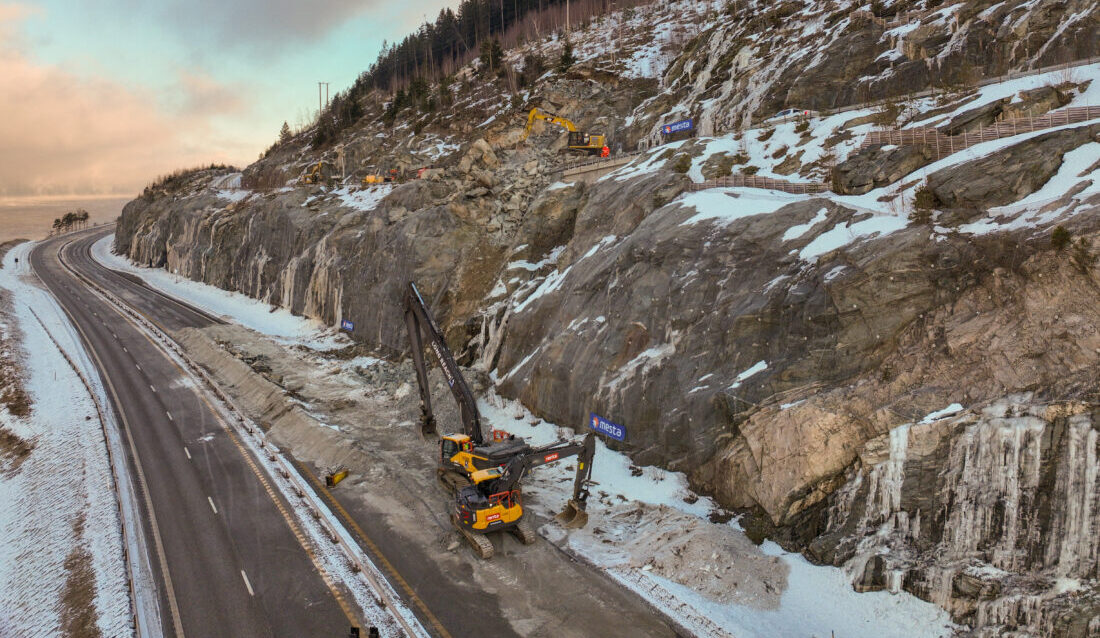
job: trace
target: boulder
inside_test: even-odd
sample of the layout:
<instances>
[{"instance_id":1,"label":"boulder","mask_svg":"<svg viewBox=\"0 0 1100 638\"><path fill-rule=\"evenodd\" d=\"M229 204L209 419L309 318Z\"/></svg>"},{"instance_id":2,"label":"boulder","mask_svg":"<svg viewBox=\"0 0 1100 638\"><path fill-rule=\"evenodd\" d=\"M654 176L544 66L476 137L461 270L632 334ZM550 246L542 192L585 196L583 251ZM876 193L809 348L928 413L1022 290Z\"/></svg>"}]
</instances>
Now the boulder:
<instances>
[{"instance_id":1,"label":"boulder","mask_svg":"<svg viewBox=\"0 0 1100 638\"><path fill-rule=\"evenodd\" d=\"M957 115L946 125L939 129L947 135L957 135L964 132L976 131L981 128L990 126L1003 117L1002 113L1008 100L1004 99L994 101L984 105L967 110Z\"/></svg>"},{"instance_id":2,"label":"boulder","mask_svg":"<svg viewBox=\"0 0 1100 638\"><path fill-rule=\"evenodd\" d=\"M1018 101L1011 102L1005 105L1002 112L1001 119L1013 119L1039 116L1065 105L1070 101L1069 97L1054 86L1046 86L1033 90L1020 92Z\"/></svg>"},{"instance_id":3,"label":"boulder","mask_svg":"<svg viewBox=\"0 0 1100 638\"><path fill-rule=\"evenodd\" d=\"M496 170L500 165L500 161L490 144L482 137L473 142L459 163L458 168L461 173L469 173L472 168L479 163L489 170Z\"/></svg>"}]
</instances>

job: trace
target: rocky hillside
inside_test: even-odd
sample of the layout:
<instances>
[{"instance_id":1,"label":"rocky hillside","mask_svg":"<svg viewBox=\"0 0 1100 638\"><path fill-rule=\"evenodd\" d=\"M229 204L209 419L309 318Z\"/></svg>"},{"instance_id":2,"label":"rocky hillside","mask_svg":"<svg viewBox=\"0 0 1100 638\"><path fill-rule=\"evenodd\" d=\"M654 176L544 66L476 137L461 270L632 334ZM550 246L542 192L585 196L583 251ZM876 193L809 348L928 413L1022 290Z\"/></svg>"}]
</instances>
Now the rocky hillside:
<instances>
[{"instance_id":1,"label":"rocky hillside","mask_svg":"<svg viewBox=\"0 0 1100 638\"><path fill-rule=\"evenodd\" d=\"M433 105L386 112L389 96L373 94L362 105L366 115L335 142L315 147L313 130L275 147L241 174L204 171L152 188L125 208L117 229L116 250L137 262L255 297L334 326L352 319L357 341L389 357L407 354L400 293L409 279L421 286L463 363L487 375L501 393L550 421L580 427L591 410L626 425L633 460L686 472L695 486L745 514L741 525L820 561L848 567L858 589L904 589L943 606L978 635L1085 635L1100 630L1098 465L1100 329L1097 258L1100 223L1100 116L1083 107L1100 103L1100 64L1084 65L997 83L995 76L1096 53L1098 11L1089 2L1001 2L659 3L595 21L571 36L579 63L533 77L525 88L468 66L452 84L432 87ZM591 183L560 182L565 135L542 124L520 144L526 111L535 105L563 115L629 149L659 141L658 124L693 116L703 136L651 148L618 170ZM828 185L832 192L804 195L702 182L733 173ZM516 69L537 54L552 62L562 43L553 36L506 53ZM432 165L418 180L360 188L362 176ZM800 121L762 121L784 106L823 111ZM320 162L327 184L300 186L298 178ZM868 133L892 130L900 143L861 145ZM887 103L838 112L825 110L879 97Z\"/></svg>"}]
</instances>

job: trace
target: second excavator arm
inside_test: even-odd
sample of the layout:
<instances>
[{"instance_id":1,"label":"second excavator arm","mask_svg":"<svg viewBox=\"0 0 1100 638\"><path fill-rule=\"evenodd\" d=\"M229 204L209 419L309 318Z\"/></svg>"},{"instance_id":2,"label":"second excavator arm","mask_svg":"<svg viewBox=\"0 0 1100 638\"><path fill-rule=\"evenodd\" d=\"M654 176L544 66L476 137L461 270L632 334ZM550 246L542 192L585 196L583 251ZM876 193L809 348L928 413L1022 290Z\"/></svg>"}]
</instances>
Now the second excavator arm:
<instances>
[{"instance_id":1,"label":"second excavator arm","mask_svg":"<svg viewBox=\"0 0 1100 638\"><path fill-rule=\"evenodd\" d=\"M405 295L405 317L414 364L416 369L421 401L421 425L424 435L436 432L434 416L431 405L430 389L426 362L423 355L423 335L427 337L429 346L436 356L449 387L459 406L463 430L475 445L480 446L484 444L479 412L474 398L454 359L415 284L409 281Z\"/></svg>"},{"instance_id":2,"label":"second excavator arm","mask_svg":"<svg viewBox=\"0 0 1100 638\"><path fill-rule=\"evenodd\" d=\"M576 473L572 498L568 502L563 512L559 513L556 518L564 526L570 528L584 527L587 523L586 503L589 493L587 487L591 480L592 466L595 450L595 435L589 431L582 442L564 441L539 448L513 458L502 470L499 477L486 487L489 493L509 492L515 488L523 477L533 468L573 456L578 456Z\"/></svg>"}]
</instances>

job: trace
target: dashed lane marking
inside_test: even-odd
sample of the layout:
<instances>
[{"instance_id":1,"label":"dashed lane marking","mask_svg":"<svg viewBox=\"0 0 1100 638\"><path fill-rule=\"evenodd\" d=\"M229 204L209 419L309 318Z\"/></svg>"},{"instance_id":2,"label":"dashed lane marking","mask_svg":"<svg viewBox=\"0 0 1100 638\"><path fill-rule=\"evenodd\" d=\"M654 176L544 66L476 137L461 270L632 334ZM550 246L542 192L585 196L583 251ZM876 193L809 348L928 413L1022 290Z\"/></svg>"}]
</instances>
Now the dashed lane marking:
<instances>
[{"instance_id":1,"label":"dashed lane marking","mask_svg":"<svg viewBox=\"0 0 1100 638\"><path fill-rule=\"evenodd\" d=\"M184 450L186 455L189 460L193 457L191 455L189 451L189 450L185 445Z\"/></svg>"},{"instance_id":2,"label":"dashed lane marking","mask_svg":"<svg viewBox=\"0 0 1100 638\"><path fill-rule=\"evenodd\" d=\"M170 412L166 410L166 415L168 419L168 420L173 421L175 421L174 420Z\"/></svg>"},{"instance_id":3,"label":"dashed lane marking","mask_svg":"<svg viewBox=\"0 0 1100 638\"><path fill-rule=\"evenodd\" d=\"M247 590L250 596L254 596L254 592L249 580L244 570L241 570L241 574L245 584Z\"/></svg>"},{"instance_id":4,"label":"dashed lane marking","mask_svg":"<svg viewBox=\"0 0 1100 638\"><path fill-rule=\"evenodd\" d=\"M155 387L152 385L148 386L150 387L151 391L155 393L157 392Z\"/></svg>"},{"instance_id":5,"label":"dashed lane marking","mask_svg":"<svg viewBox=\"0 0 1100 638\"><path fill-rule=\"evenodd\" d=\"M217 515L218 511L211 497L208 496L208 501L214 513Z\"/></svg>"}]
</instances>

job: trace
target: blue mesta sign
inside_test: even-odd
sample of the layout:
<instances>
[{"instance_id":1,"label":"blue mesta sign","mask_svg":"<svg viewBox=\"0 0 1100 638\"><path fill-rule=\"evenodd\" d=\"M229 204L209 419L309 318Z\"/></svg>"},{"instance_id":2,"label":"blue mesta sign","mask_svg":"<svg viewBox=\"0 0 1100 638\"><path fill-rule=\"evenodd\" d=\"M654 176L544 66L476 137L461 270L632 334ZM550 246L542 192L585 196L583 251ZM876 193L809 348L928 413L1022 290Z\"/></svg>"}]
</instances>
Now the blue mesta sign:
<instances>
[{"instance_id":1,"label":"blue mesta sign","mask_svg":"<svg viewBox=\"0 0 1100 638\"><path fill-rule=\"evenodd\" d=\"M351 320L343 319L341 322L341 329L348 331L354 331L354 324Z\"/></svg>"},{"instance_id":2,"label":"blue mesta sign","mask_svg":"<svg viewBox=\"0 0 1100 638\"><path fill-rule=\"evenodd\" d=\"M617 424L613 423L594 413L590 413L589 427L616 440L621 441L625 439L626 433L625 428Z\"/></svg>"},{"instance_id":3,"label":"blue mesta sign","mask_svg":"<svg viewBox=\"0 0 1100 638\"><path fill-rule=\"evenodd\" d=\"M667 135L683 131L689 131L693 129L693 119L688 119L669 124L663 125L661 129L662 134Z\"/></svg>"}]
</instances>

